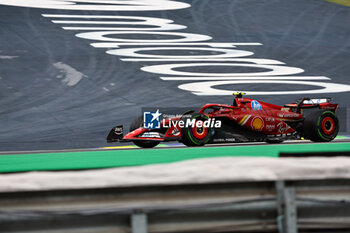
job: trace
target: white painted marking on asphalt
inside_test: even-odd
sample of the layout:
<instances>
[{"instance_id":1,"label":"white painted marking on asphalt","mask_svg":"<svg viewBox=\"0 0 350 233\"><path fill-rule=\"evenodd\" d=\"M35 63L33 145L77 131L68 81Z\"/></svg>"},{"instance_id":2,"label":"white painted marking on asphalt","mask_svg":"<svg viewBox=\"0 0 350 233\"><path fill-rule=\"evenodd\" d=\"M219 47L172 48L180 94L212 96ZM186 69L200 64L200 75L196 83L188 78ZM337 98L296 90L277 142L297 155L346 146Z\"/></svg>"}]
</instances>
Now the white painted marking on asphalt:
<instances>
[{"instance_id":1,"label":"white painted marking on asphalt","mask_svg":"<svg viewBox=\"0 0 350 233\"><path fill-rule=\"evenodd\" d=\"M66 30L74 30L87 31L76 35L77 37L101 42L90 43L95 48L118 48L124 46L130 46L127 48L110 50L106 53L123 57L122 61L143 62L153 61L158 62L175 61L175 64L154 65L142 67L142 71L158 74L175 76L174 78L168 77L160 77L164 80L210 80L210 82L195 82L183 84L177 87L197 95L231 95L233 91L229 91L222 86L235 84L239 90L239 85L248 84L255 86L260 83L277 84L292 84L322 88L308 90L256 92L244 91L248 94L267 95L306 94L335 93L350 91L350 85L335 83L308 82L296 80L327 80L331 78L319 76L294 76L305 71L300 68L288 66L284 62L276 61L266 63L265 59L253 58L248 61L239 60L232 62L232 57L245 57L255 54L249 51L231 49L216 49L221 54L201 55L194 55L190 53L186 55L173 54L174 46L195 47L191 50L211 50L207 48L233 48L237 46L254 45L262 45L258 43L218 43L206 42L212 39L210 36L185 32L171 32L171 30L181 30L187 26L174 24L172 20L161 18L134 16L106 15L50 14L43 14L44 17L55 18L52 22L60 24L84 24L88 27L76 25L62 27ZM126 1L118 0L40 0L33 1L21 0L1 0L0 4L18 6L64 10L129 11L145 11L181 9L191 7L188 3L166 0L130 0ZM198 71L194 72L188 71L189 67L198 67L200 66L212 67L219 66L233 66L230 68L244 67L249 72L229 71L223 69L219 72L206 73ZM154 51L160 50L159 46L168 46L168 54L163 51L162 55L155 55ZM245 78L244 80L260 77L258 81L235 81L231 79ZM121 27L105 27L105 25L117 25L130 25ZM152 48L129 48L139 46L155 46ZM103 20L99 21L88 19L117 19L113 21ZM143 50L152 50L148 54L137 52ZM266 69L266 72L256 72L256 69ZM178 70L183 67L187 68L186 72ZM144 25L140 28L135 28L135 25ZM150 35L155 37L150 39Z\"/></svg>"},{"instance_id":2,"label":"white painted marking on asphalt","mask_svg":"<svg viewBox=\"0 0 350 233\"><path fill-rule=\"evenodd\" d=\"M297 81L288 81L290 80L282 81L278 80L274 81L254 80L256 81L219 81L199 82L184 84L180 85L179 88L184 90L191 91L193 94L203 96L225 96L232 95L233 90L225 90L213 88L213 86L227 85L238 84L273 84L277 83L280 84L284 84L314 86L324 87L323 88L314 90L290 91L245 91L247 95L272 95L295 94L309 94L330 93L343 92L350 91L350 85L341 84L333 83L317 82Z\"/></svg>"},{"instance_id":3,"label":"white painted marking on asphalt","mask_svg":"<svg viewBox=\"0 0 350 233\"><path fill-rule=\"evenodd\" d=\"M78 84L81 80L83 77L87 77L87 76L68 65L61 62L58 62L53 64L54 67L60 70L60 74L56 76L57 78L62 79L62 83L65 85L70 86L74 86Z\"/></svg>"},{"instance_id":4,"label":"white painted marking on asphalt","mask_svg":"<svg viewBox=\"0 0 350 233\"><path fill-rule=\"evenodd\" d=\"M127 18L131 19L138 18L153 18L151 17L143 17L125 16L107 15L81 15L63 14L42 14L43 17L56 18L88 18L101 19L99 18L106 19L112 19ZM168 21L172 21L173 22L172 20L168 20Z\"/></svg>"},{"instance_id":5,"label":"white painted marking on asphalt","mask_svg":"<svg viewBox=\"0 0 350 233\"><path fill-rule=\"evenodd\" d=\"M241 77L246 76L272 76L292 75L304 72L304 70L299 68L294 67L278 66L274 65L256 64L251 64L229 63L190 63L184 64L181 63L177 64L166 64L146 66L142 67L141 70L152 73L167 75L192 76L204 76L208 77L218 76L222 77L233 76ZM215 67L221 66L236 67L241 67L256 68L265 69L269 70L265 72L239 73L212 73L198 72L180 71L177 69L184 67L210 67Z\"/></svg>"},{"instance_id":6,"label":"white painted marking on asphalt","mask_svg":"<svg viewBox=\"0 0 350 233\"><path fill-rule=\"evenodd\" d=\"M147 31L97 31L95 32L88 32L80 33L75 35L76 37L86 39L93 40L117 42L126 43L146 43L151 42L149 43L160 42L188 42L212 40L212 37L200 34L189 33L175 32L169 32ZM165 39L142 39L142 35L158 35L174 37L179 37L181 38ZM131 39L117 38L116 35L138 35L138 39ZM110 35L114 35L113 37L109 37Z\"/></svg>"},{"instance_id":7,"label":"white painted marking on asphalt","mask_svg":"<svg viewBox=\"0 0 350 233\"><path fill-rule=\"evenodd\" d=\"M24 7L42 8L47 9L70 10L78 10L101 11L148 11L169 10L173 10L187 8L192 5L185 3L176 1L166 0L131 0L127 1L121 0L113 0L109 1L105 0L46 0L36 0L32 1L26 0L1 0L0 5L6 5Z\"/></svg>"},{"instance_id":8,"label":"white painted marking on asphalt","mask_svg":"<svg viewBox=\"0 0 350 233\"><path fill-rule=\"evenodd\" d=\"M206 62L204 61L210 62L208 61L221 62L227 62L232 61L245 62L244 60L246 60L244 58L240 59L230 58L221 58L215 59L211 58L199 58L199 55L198 58L184 58L182 57L176 58L176 56L171 56L175 58L170 58L160 59L146 58L121 58L120 60L124 61L141 62L146 62L165 61L194 61L196 62L201 61ZM246 58L247 61L246 62L259 63L253 61L258 61L259 59L252 59ZM276 64L284 64L286 63L280 62ZM267 59L260 59L262 60L269 60ZM269 63L266 63L266 64L270 64ZM205 57L205 55L202 56ZM211 55L207 56L209 57ZM270 63L271 64L273 64L274 63Z\"/></svg>"},{"instance_id":9,"label":"white painted marking on asphalt","mask_svg":"<svg viewBox=\"0 0 350 233\"><path fill-rule=\"evenodd\" d=\"M259 43L204 43L200 42L196 43L173 43L159 42L155 43L149 42L146 45L149 46L207 46L211 47L230 48L234 48L237 46L260 46L263 44ZM98 43L93 43L89 44L93 47L98 48L118 48L121 46L136 46L145 45L144 43L123 43L103 42L96 42Z\"/></svg>"},{"instance_id":10,"label":"white painted marking on asphalt","mask_svg":"<svg viewBox=\"0 0 350 233\"><path fill-rule=\"evenodd\" d=\"M184 57L184 55L167 55L148 54L143 51L167 51L171 50L184 51L203 51L207 52L207 54L201 55L185 55L189 59L196 59L203 58L201 59L208 58L206 59L215 58L215 59L222 58L243 57L252 55L255 53L247 51L234 49L212 48L190 47L145 47L141 48L132 48L120 49L108 50L106 53L114 55L123 56L135 57L146 58L150 58L150 59L154 58L167 59L171 58L175 59L180 58L180 59ZM210 52L215 54L208 54Z\"/></svg>"},{"instance_id":11,"label":"white painted marking on asphalt","mask_svg":"<svg viewBox=\"0 0 350 233\"><path fill-rule=\"evenodd\" d=\"M11 59L18 58L18 56L14 56L4 55L0 55L0 59ZM2 52L1 50L0 53Z\"/></svg>"},{"instance_id":12,"label":"white painted marking on asphalt","mask_svg":"<svg viewBox=\"0 0 350 233\"><path fill-rule=\"evenodd\" d=\"M261 80L261 76L251 76L253 77L247 76L242 77L244 76L238 77L240 76L234 77L219 77L215 76L209 77L193 77L188 76L184 77L159 77L163 80L168 80L166 81L174 80L172 81L183 80L232 80ZM272 77L266 76L268 77L264 76L263 80L330 80L330 78L323 76L284 76L278 77L270 76Z\"/></svg>"},{"instance_id":13,"label":"white painted marking on asphalt","mask_svg":"<svg viewBox=\"0 0 350 233\"><path fill-rule=\"evenodd\" d=\"M0 59L11 59L18 58L18 56L0 56Z\"/></svg>"}]
</instances>

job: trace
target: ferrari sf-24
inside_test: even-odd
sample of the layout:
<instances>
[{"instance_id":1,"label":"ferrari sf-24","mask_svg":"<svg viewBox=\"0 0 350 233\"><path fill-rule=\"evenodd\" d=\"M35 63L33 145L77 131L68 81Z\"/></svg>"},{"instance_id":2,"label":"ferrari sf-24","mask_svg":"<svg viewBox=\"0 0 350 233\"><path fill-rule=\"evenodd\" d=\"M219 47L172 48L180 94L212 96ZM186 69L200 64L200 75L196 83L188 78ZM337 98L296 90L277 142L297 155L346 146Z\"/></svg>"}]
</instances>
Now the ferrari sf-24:
<instances>
[{"instance_id":1,"label":"ferrari sf-24","mask_svg":"<svg viewBox=\"0 0 350 233\"><path fill-rule=\"evenodd\" d=\"M161 142L172 141L178 141L188 146L202 146L206 144L219 143L242 142L255 142L280 143L286 140L308 139L315 142L328 142L333 140L337 136L339 129L339 121L336 115L338 104L331 103L331 98L303 98L291 103L280 106L264 102L243 97L243 93L235 93L235 97L233 101L232 105L222 104L205 104L198 112L192 111L188 111L177 117L163 119L158 128L150 128L144 127L142 116L136 118L130 125L130 132L124 136L122 125L114 127L107 136L107 142L132 142L140 147L149 148L156 146Z\"/></svg>"}]
</instances>

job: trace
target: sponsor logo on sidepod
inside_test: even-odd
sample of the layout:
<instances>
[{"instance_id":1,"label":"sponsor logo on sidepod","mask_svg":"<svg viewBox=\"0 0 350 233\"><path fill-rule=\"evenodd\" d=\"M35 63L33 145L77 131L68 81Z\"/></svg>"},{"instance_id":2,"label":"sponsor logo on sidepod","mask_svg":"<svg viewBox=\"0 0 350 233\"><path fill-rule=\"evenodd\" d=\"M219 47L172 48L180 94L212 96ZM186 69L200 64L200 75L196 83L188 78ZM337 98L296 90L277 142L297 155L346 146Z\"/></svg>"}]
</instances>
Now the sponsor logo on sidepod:
<instances>
[{"instance_id":1,"label":"sponsor logo on sidepod","mask_svg":"<svg viewBox=\"0 0 350 233\"><path fill-rule=\"evenodd\" d=\"M258 101L254 100L251 102L251 105L252 109L257 110L262 110L262 106L261 105Z\"/></svg>"}]
</instances>

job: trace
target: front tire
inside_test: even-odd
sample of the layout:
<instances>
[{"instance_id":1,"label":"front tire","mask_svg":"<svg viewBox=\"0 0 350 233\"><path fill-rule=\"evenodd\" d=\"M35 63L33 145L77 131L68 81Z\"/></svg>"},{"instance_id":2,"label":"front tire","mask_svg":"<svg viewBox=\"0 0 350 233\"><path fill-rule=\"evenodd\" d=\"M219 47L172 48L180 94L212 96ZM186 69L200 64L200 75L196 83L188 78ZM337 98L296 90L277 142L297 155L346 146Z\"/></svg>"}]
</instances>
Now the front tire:
<instances>
[{"instance_id":1,"label":"front tire","mask_svg":"<svg viewBox=\"0 0 350 233\"><path fill-rule=\"evenodd\" d=\"M209 119L210 118L203 114L199 113L195 113L193 114L189 114L181 119L186 124L187 121L192 121L194 118L195 122L194 127L188 126L190 127L185 127L181 128L181 140L184 145L192 147L195 146L202 146L206 144L209 141L210 137L212 131L210 127L197 127L197 121L201 121L203 122L209 120Z\"/></svg>"},{"instance_id":2,"label":"front tire","mask_svg":"<svg viewBox=\"0 0 350 233\"><path fill-rule=\"evenodd\" d=\"M136 145L143 148L152 148L158 145L161 142L156 141L152 141L136 140L131 141ZM130 132L135 130L143 126L143 118L144 117L140 116L136 118L132 121L132 122L129 129Z\"/></svg>"},{"instance_id":3,"label":"front tire","mask_svg":"<svg viewBox=\"0 0 350 233\"><path fill-rule=\"evenodd\" d=\"M309 139L315 142L327 142L331 141L337 136L339 129L339 121L337 117L334 112L330 111L326 111L320 110L319 111L315 111L306 116L304 120L303 129L305 138Z\"/></svg>"}]
</instances>

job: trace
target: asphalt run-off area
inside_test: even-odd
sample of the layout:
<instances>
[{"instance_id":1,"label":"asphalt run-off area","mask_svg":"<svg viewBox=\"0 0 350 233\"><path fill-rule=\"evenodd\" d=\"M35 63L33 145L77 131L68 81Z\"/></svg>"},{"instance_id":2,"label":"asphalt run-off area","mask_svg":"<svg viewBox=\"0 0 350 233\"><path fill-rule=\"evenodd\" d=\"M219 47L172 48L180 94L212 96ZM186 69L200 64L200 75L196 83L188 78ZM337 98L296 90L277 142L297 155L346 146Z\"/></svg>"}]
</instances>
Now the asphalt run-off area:
<instances>
[{"instance_id":1,"label":"asphalt run-off area","mask_svg":"<svg viewBox=\"0 0 350 233\"><path fill-rule=\"evenodd\" d=\"M134 5L109 3L101 4L97 1L54 1L39 1L1 0L0 7L0 151L13 151L77 149L117 146L106 143L106 137L110 129L116 125L123 125L127 130L133 118L141 115L141 109L147 107L178 107L185 108L200 107L207 103L231 104L233 91L243 91L247 93L247 97L275 104L282 105L303 97L332 97L334 103L339 103L338 115L341 123L340 135L347 135L350 82L349 50L350 40L348 23L350 19L347 1L289 0L270 1L266 0L233 1L229 0L173 1L136 1Z\"/></svg>"}]
</instances>

